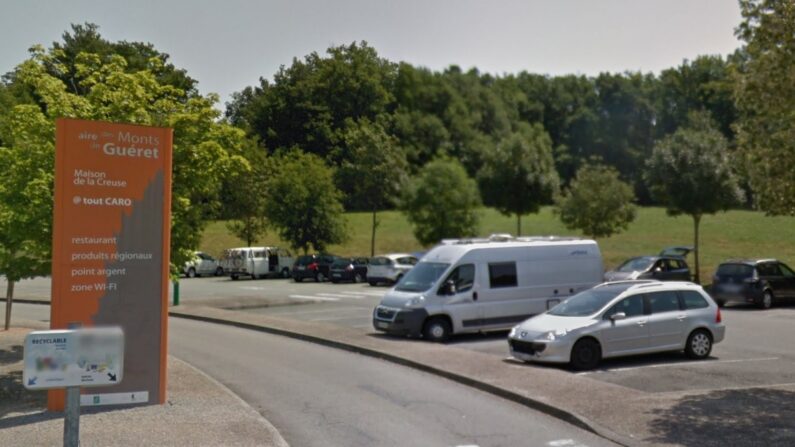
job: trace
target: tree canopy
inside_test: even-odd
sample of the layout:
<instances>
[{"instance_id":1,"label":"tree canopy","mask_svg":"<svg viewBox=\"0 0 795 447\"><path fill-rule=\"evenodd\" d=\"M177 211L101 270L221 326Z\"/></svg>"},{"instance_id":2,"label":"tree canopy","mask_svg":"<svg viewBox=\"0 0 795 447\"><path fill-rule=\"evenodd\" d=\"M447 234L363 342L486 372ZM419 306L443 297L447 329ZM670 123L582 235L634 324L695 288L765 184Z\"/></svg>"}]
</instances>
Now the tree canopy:
<instances>
[{"instance_id":1,"label":"tree canopy","mask_svg":"<svg viewBox=\"0 0 795 447\"><path fill-rule=\"evenodd\" d=\"M404 191L401 207L413 227L416 239L425 246L437 243L444 238L470 237L476 235L479 221L478 208L481 204L476 182L468 177L464 168L459 162L447 159L439 159L430 162L421 170Z\"/></svg>"}]
</instances>

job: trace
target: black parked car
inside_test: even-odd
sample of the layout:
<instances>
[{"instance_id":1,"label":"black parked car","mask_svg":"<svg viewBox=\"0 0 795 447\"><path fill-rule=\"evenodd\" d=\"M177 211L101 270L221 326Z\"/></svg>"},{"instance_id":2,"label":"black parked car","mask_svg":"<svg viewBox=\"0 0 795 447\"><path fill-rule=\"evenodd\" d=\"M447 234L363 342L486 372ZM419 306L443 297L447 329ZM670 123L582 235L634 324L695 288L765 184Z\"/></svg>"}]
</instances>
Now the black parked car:
<instances>
[{"instance_id":1,"label":"black parked car","mask_svg":"<svg viewBox=\"0 0 795 447\"><path fill-rule=\"evenodd\" d=\"M356 283L362 282L367 279L367 274L368 258L337 258L331 266L330 273L330 278L333 283L338 283L344 281L348 281Z\"/></svg>"},{"instance_id":2,"label":"black parked car","mask_svg":"<svg viewBox=\"0 0 795 447\"><path fill-rule=\"evenodd\" d=\"M720 305L733 302L740 303L751 303L763 309L769 308L779 300L795 298L795 272L785 264L774 259L766 259L762 260L737 260L727 261L719 265L713 279L711 293L716 302Z\"/></svg>"},{"instance_id":3,"label":"black parked car","mask_svg":"<svg viewBox=\"0 0 795 447\"><path fill-rule=\"evenodd\" d=\"M644 256L628 259L614 270L606 272L604 276L604 281L608 282L612 281L646 279L652 279L664 281L691 281L691 272L684 258L692 251L692 247L670 247L663 250L657 256Z\"/></svg>"},{"instance_id":4,"label":"black parked car","mask_svg":"<svg viewBox=\"0 0 795 447\"><path fill-rule=\"evenodd\" d=\"M292 276L295 282L300 282L308 278L313 279L317 282L321 282L327 280L330 276L330 268L332 264L338 257L330 254L318 254L314 255L307 255L301 256L297 259L292 268Z\"/></svg>"}]
</instances>

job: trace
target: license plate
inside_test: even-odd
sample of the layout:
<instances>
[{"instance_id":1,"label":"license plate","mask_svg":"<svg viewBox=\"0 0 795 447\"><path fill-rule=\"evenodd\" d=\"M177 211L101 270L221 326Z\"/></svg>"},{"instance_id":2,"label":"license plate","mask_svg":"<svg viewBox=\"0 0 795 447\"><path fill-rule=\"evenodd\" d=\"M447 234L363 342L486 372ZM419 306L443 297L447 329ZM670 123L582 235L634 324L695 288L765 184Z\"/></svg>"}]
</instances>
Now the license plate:
<instances>
[{"instance_id":1,"label":"license plate","mask_svg":"<svg viewBox=\"0 0 795 447\"><path fill-rule=\"evenodd\" d=\"M382 322L378 321L377 323L376 321L376 327L381 328L388 328L388 323L384 322Z\"/></svg>"},{"instance_id":2,"label":"license plate","mask_svg":"<svg viewBox=\"0 0 795 447\"><path fill-rule=\"evenodd\" d=\"M721 289L725 292L732 293L736 293L740 291L741 289L741 285L735 284L724 284L726 285L722 285Z\"/></svg>"},{"instance_id":3,"label":"license plate","mask_svg":"<svg viewBox=\"0 0 795 447\"><path fill-rule=\"evenodd\" d=\"M297 270L302 271L300 270L305 270L305 266L299 266L298 265Z\"/></svg>"},{"instance_id":4,"label":"license plate","mask_svg":"<svg viewBox=\"0 0 795 447\"><path fill-rule=\"evenodd\" d=\"M338 273L333 273L332 276L335 277L339 277L342 275Z\"/></svg>"}]
</instances>

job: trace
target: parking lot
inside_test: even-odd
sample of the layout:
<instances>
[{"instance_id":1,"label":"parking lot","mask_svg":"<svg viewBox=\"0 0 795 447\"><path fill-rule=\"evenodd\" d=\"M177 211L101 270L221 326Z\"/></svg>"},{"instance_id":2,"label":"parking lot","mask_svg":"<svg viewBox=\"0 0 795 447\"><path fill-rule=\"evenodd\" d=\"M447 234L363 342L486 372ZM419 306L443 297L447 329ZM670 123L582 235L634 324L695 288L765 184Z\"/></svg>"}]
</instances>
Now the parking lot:
<instances>
[{"instance_id":1,"label":"parking lot","mask_svg":"<svg viewBox=\"0 0 795 447\"><path fill-rule=\"evenodd\" d=\"M667 353L606 360L596 370L576 373L562 367L533 364L522 364L530 377L534 368L553 368L567 374L576 374L588 379L606 382L650 393L736 389L755 387L771 387L795 384L795 354L790 341L795 337L795 305L783 305L766 311L744 306L727 306L722 312L727 328L726 339L714 347L711 357L704 361L692 361L680 353ZM339 325L358 329L368 336L384 337L372 330L371 313L389 287L373 287L366 284L298 283L286 279L232 280L223 276L181 280L181 302L185 305L207 305L245 312L263 313L274 316ZM507 355L506 332L455 336L448 344L450 349L475 350L492 355L497 362L516 362ZM49 279L38 279L24 282L17 288L19 297L49 295ZM406 339L405 343L425 343L424 341Z\"/></svg>"},{"instance_id":2,"label":"parking lot","mask_svg":"<svg viewBox=\"0 0 795 447\"><path fill-rule=\"evenodd\" d=\"M530 364L524 365L530 373L534 368L556 368L564 372L652 393L778 386L795 384L795 354L792 350L791 340L795 335L795 305L784 305L765 311L747 306L727 306L722 312L727 328L726 339L715 346L711 357L705 361L692 361L680 353L667 353L606 360L594 371L575 373L559 367ZM372 287L366 284L298 283L279 279L230 281L226 278L201 278L181 281L185 302L215 300L212 295L223 293L231 297L257 297L264 304L238 310L310 321L315 321L357 328L372 334L371 312L389 287ZM469 349L491 354L499 361L515 362L507 356L506 332L456 336L448 345L451 349ZM405 343L425 343L421 341L407 339Z\"/></svg>"}]
</instances>

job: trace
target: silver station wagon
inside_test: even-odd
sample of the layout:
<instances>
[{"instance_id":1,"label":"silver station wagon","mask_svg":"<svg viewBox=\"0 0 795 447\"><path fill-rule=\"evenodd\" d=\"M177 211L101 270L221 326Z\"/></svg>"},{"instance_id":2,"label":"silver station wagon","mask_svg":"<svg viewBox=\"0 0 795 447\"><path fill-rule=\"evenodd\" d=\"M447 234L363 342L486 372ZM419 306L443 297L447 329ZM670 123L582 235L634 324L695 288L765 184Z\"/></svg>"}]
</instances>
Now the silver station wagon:
<instances>
[{"instance_id":1,"label":"silver station wagon","mask_svg":"<svg viewBox=\"0 0 795 447\"><path fill-rule=\"evenodd\" d=\"M545 313L533 317L514 327L508 337L511 356L523 361L539 361L559 363L570 363L573 368L582 370L595 368L602 358L607 358L646 353L683 350L690 358L703 359L710 355L713 344L724 340L725 329L719 308L701 286L688 282L622 281L602 284L573 296Z\"/></svg>"}]
</instances>

